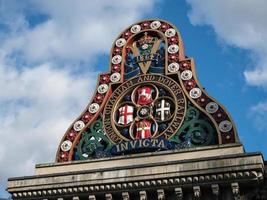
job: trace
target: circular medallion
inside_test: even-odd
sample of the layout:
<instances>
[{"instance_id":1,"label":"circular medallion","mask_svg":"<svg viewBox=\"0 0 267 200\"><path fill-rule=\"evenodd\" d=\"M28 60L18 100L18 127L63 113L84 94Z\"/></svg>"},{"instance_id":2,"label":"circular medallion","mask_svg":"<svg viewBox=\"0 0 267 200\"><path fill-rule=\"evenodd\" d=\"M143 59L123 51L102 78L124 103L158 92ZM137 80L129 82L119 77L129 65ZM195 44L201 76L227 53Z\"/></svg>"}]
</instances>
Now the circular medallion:
<instances>
[{"instance_id":1,"label":"circular medallion","mask_svg":"<svg viewBox=\"0 0 267 200\"><path fill-rule=\"evenodd\" d=\"M98 106L100 105L96 103L92 103L89 107L88 111L93 114L97 112L98 111L100 106Z\"/></svg>"},{"instance_id":2,"label":"circular medallion","mask_svg":"<svg viewBox=\"0 0 267 200\"><path fill-rule=\"evenodd\" d=\"M181 75L181 79L184 80L190 80L192 77L192 71L188 70L186 70L182 72Z\"/></svg>"},{"instance_id":3,"label":"circular medallion","mask_svg":"<svg viewBox=\"0 0 267 200\"><path fill-rule=\"evenodd\" d=\"M116 40L115 45L118 47L122 47L126 44L126 40L123 38L118 38L120 39Z\"/></svg>"},{"instance_id":4,"label":"circular medallion","mask_svg":"<svg viewBox=\"0 0 267 200\"><path fill-rule=\"evenodd\" d=\"M61 146L60 146L62 151L66 152L70 150L72 145L72 142L68 140L64 140L66 141L62 142Z\"/></svg>"},{"instance_id":5,"label":"circular medallion","mask_svg":"<svg viewBox=\"0 0 267 200\"><path fill-rule=\"evenodd\" d=\"M159 21L153 21L150 25L151 29L157 29L161 26L161 22Z\"/></svg>"},{"instance_id":6,"label":"circular medallion","mask_svg":"<svg viewBox=\"0 0 267 200\"><path fill-rule=\"evenodd\" d=\"M143 48L144 50L148 48L150 46L147 44L143 44L142 46L142 50Z\"/></svg>"},{"instance_id":7,"label":"circular medallion","mask_svg":"<svg viewBox=\"0 0 267 200\"><path fill-rule=\"evenodd\" d=\"M143 75L130 79L119 86L113 93L106 105L103 114L103 122L105 131L110 139L115 143L126 141L150 138L157 138L162 137L167 139L172 137L178 130L184 118L186 110L186 100L181 88L173 79L160 75L152 75Z\"/></svg>"},{"instance_id":8,"label":"circular medallion","mask_svg":"<svg viewBox=\"0 0 267 200\"><path fill-rule=\"evenodd\" d=\"M123 58L119 55L115 55L112 59L112 63L114 64L118 64L121 63L122 59Z\"/></svg>"},{"instance_id":9,"label":"circular medallion","mask_svg":"<svg viewBox=\"0 0 267 200\"><path fill-rule=\"evenodd\" d=\"M99 85L97 91L99 92L97 93L103 94L107 92L109 87L108 86L107 84L103 84Z\"/></svg>"},{"instance_id":10,"label":"circular medallion","mask_svg":"<svg viewBox=\"0 0 267 200\"><path fill-rule=\"evenodd\" d=\"M178 72L179 70L179 64L177 63L172 63L168 65L168 71L172 73Z\"/></svg>"},{"instance_id":11,"label":"circular medallion","mask_svg":"<svg viewBox=\"0 0 267 200\"><path fill-rule=\"evenodd\" d=\"M73 129L78 132L79 131L81 131L85 126L84 122L80 120L78 121L76 121L73 126Z\"/></svg>"},{"instance_id":12,"label":"circular medallion","mask_svg":"<svg viewBox=\"0 0 267 200\"><path fill-rule=\"evenodd\" d=\"M175 36L176 32L175 29L171 28L169 30L168 28L165 32L165 36L167 37L171 37Z\"/></svg>"},{"instance_id":13,"label":"circular medallion","mask_svg":"<svg viewBox=\"0 0 267 200\"><path fill-rule=\"evenodd\" d=\"M194 88L190 90L189 94L191 98L196 99L200 97L202 93L202 91L198 88Z\"/></svg>"},{"instance_id":14,"label":"circular medallion","mask_svg":"<svg viewBox=\"0 0 267 200\"><path fill-rule=\"evenodd\" d=\"M220 122L219 127L220 131L226 133L224 132L229 132L232 128L233 126L231 122L227 120L223 120L225 121Z\"/></svg>"},{"instance_id":15,"label":"circular medallion","mask_svg":"<svg viewBox=\"0 0 267 200\"><path fill-rule=\"evenodd\" d=\"M175 44L172 45L171 44L168 48L168 52L171 54L174 54L178 52L179 48L179 46Z\"/></svg>"},{"instance_id":16,"label":"circular medallion","mask_svg":"<svg viewBox=\"0 0 267 200\"><path fill-rule=\"evenodd\" d=\"M137 110L137 115L140 119L147 118L148 118L151 113L151 107L150 107L146 105L139 107L138 112Z\"/></svg>"},{"instance_id":17,"label":"circular medallion","mask_svg":"<svg viewBox=\"0 0 267 200\"><path fill-rule=\"evenodd\" d=\"M135 25L131 27L131 32L133 33L137 33L141 31L141 26L139 25Z\"/></svg>"},{"instance_id":18,"label":"circular medallion","mask_svg":"<svg viewBox=\"0 0 267 200\"><path fill-rule=\"evenodd\" d=\"M217 103L213 102L209 102L206 106L205 108L207 112L212 114L216 112L217 112L217 111L219 107Z\"/></svg>"},{"instance_id":19,"label":"circular medallion","mask_svg":"<svg viewBox=\"0 0 267 200\"><path fill-rule=\"evenodd\" d=\"M110 77L111 82L115 83L119 81L120 81L121 76L120 73L113 73Z\"/></svg>"}]
</instances>

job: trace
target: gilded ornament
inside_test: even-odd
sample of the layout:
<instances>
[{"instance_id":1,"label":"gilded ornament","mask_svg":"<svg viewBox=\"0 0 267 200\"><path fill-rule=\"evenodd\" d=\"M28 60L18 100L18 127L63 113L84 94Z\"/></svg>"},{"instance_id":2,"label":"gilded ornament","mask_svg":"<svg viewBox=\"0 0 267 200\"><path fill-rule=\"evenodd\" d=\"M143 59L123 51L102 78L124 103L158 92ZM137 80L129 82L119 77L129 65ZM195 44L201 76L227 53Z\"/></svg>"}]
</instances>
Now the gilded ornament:
<instances>
[{"instance_id":1,"label":"gilded ornament","mask_svg":"<svg viewBox=\"0 0 267 200\"><path fill-rule=\"evenodd\" d=\"M157 29L161 26L161 22L159 21L153 21L150 25L151 29Z\"/></svg>"},{"instance_id":2,"label":"gilded ornament","mask_svg":"<svg viewBox=\"0 0 267 200\"><path fill-rule=\"evenodd\" d=\"M122 59L123 58L119 55L115 55L112 59L112 63L114 64L118 64L121 63Z\"/></svg>"},{"instance_id":3,"label":"gilded ornament","mask_svg":"<svg viewBox=\"0 0 267 200\"><path fill-rule=\"evenodd\" d=\"M115 45L118 47L122 47L126 44L126 40L123 38L118 38L120 39L116 40Z\"/></svg>"},{"instance_id":4,"label":"gilded ornament","mask_svg":"<svg viewBox=\"0 0 267 200\"><path fill-rule=\"evenodd\" d=\"M217 103L213 102L209 102L206 106L205 108L207 112L212 114L216 112L217 112L217 111L219 107Z\"/></svg>"},{"instance_id":5,"label":"gilded ornament","mask_svg":"<svg viewBox=\"0 0 267 200\"><path fill-rule=\"evenodd\" d=\"M80 120L78 121L76 121L73 126L73 129L76 131L81 131L85 126L84 122Z\"/></svg>"},{"instance_id":6,"label":"gilded ornament","mask_svg":"<svg viewBox=\"0 0 267 200\"><path fill-rule=\"evenodd\" d=\"M178 72L179 70L179 64L175 62L168 65L168 71L172 73Z\"/></svg>"},{"instance_id":7,"label":"gilded ornament","mask_svg":"<svg viewBox=\"0 0 267 200\"><path fill-rule=\"evenodd\" d=\"M89 107L88 111L93 114L94 113L96 113L99 109L100 105L99 107L99 104L95 103L92 103Z\"/></svg>"},{"instance_id":8,"label":"gilded ornament","mask_svg":"<svg viewBox=\"0 0 267 200\"><path fill-rule=\"evenodd\" d=\"M135 25L131 27L131 32L133 33L137 33L141 31L141 26L139 25Z\"/></svg>"},{"instance_id":9,"label":"gilded ornament","mask_svg":"<svg viewBox=\"0 0 267 200\"><path fill-rule=\"evenodd\" d=\"M193 75L192 76L192 71L190 70L186 70L182 72L181 75L181 79L185 81L186 80L190 80L191 79Z\"/></svg>"},{"instance_id":10,"label":"gilded ornament","mask_svg":"<svg viewBox=\"0 0 267 200\"><path fill-rule=\"evenodd\" d=\"M219 127L220 131L223 132L229 132L232 128L233 126L231 122L227 120L223 120L225 121L220 122Z\"/></svg>"},{"instance_id":11,"label":"gilded ornament","mask_svg":"<svg viewBox=\"0 0 267 200\"><path fill-rule=\"evenodd\" d=\"M66 152L70 150L72 145L72 142L68 140L64 140L66 141L62 142L61 146L60 146L62 151Z\"/></svg>"},{"instance_id":12,"label":"gilded ornament","mask_svg":"<svg viewBox=\"0 0 267 200\"><path fill-rule=\"evenodd\" d=\"M175 29L171 28L167 29L165 32L165 36L167 37L171 37L175 36L176 32Z\"/></svg>"},{"instance_id":13,"label":"gilded ornament","mask_svg":"<svg viewBox=\"0 0 267 200\"><path fill-rule=\"evenodd\" d=\"M121 77L120 73L113 73L110 77L111 82L115 83L116 82L120 81Z\"/></svg>"},{"instance_id":14,"label":"gilded ornament","mask_svg":"<svg viewBox=\"0 0 267 200\"><path fill-rule=\"evenodd\" d=\"M102 84L98 86L98 93L103 94L107 92L109 87L108 86L107 84Z\"/></svg>"},{"instance_id":15,"label":"gilded ornament","mask_svg":"<svg viewBox=\"0 0 267 200\"><path fill-rule=\"evenodd\" d=\"M168 52L171 54L174 54L178 52L179 48L179 46L175 44L172 45L171 44L168 48Z\"/></svg>"},{"instance_id":16,"label":"gilded ornament","mask_svg":"<svg viewBox=\"0 0 267 200\"><path fill-rule=\"evenodd\" d=\"M194 88L190 90L189 94L191 98L196 99L200 97L202 93L202 91L198 88Z\"/></svg>"}]
</instances>

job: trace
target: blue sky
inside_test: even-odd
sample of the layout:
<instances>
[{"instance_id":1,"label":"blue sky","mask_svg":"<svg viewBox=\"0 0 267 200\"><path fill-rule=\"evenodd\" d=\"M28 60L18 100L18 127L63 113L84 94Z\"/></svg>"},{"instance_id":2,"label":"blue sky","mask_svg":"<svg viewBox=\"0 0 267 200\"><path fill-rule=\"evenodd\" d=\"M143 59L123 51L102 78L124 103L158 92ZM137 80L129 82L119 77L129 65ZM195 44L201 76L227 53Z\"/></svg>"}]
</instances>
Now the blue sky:
<instances>
[{"instance_id":1,"label":"blue sky","mask_svg":"<svg viewBox=\"0 0 267 200\"><path fill-rule=\"evenodd\" d=\"M67 0L44 0L36 1L0 0L0 135L1 139L0 154L0 197L8 194L4 192L7 177L30 175L34 173L34 164L54 161L57 146L65 131L73 120L78 116L88 103L96 81L97 73L108 71L109 54L111 46L117 35L129 25L137 21L147 18L160 18L175 24L180 31L185 45L186 55L195 59L199 80L211 96L215 98L226 107L235 121L240 139L244 145L247 152L261 151L267 157L267 51L267 42L266 1L262 0L255 1L243 0L205 0L201 1L193 0L148 0L144 1L140 0L121 1L117 0L90 1L82 0L75 1Z\"/></svg>"}]
</instances>

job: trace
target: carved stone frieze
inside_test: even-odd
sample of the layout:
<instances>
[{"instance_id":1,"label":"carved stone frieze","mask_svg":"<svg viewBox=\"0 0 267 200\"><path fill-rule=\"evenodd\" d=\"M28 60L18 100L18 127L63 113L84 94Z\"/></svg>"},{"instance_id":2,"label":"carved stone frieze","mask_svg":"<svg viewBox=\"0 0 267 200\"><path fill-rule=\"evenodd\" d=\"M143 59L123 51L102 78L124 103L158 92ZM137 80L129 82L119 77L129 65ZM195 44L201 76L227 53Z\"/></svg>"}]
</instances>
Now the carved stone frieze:
<instances>
[{"instance_id":1,"label":"carved stone frieze","mask_svg":"<svg viewBox=\"0 0 267 200\"><path fill-rule=\"evenodd\" d=\"M201 197L201 191L200 186L194 186L193 189L194 196L197 200L198 199Z\"/></svg>"},{"instance_id":2,"label":"carved stone frieze","mask_svg":"<svg viewBox=\"0 0 267 200\"><path fill-rule=\"evenodd\" d=\"M236 181L235 183L231 183L231 185L233 196L235 200L240 200L240 194L239 185Z\"/></svg>"},{"instance_id":3,"label":"carved stone frieze","mask_svg":"<svg viewBox=\"0 0 267 200\"><path fill-rule=\"evenodd\" d=\"M140 200L147 200L147 195L146 191L141 191L139 192L140 198Z\"/></svg>"},{"instance_id":4,"label":"carved stone frieze","mask_svg":"<svg viewBox=\"0 0 267 200\"><path fill-rule=\"evenodd\" d=\"M165 194L163 189L159 189L158 191L157 189L158 199L159 200L165 200Z\"/></svg>"},{"instance_id":5,"label":"carved stone frieze","mask_svg":"<svg viewBox=\"0 0 267 200\"><path fill-rule=\"evenodd\" d=\"M175 188L175 192L176 198L178 200L183 200L183 193L182 188L178 187L180 188Z\"/></svg>"},{"instance_id":6,"label":"carved stone frieze","mask_svg":"<svg viewBox=\"0 0 267 200\"><path fill-rule=\"evenodd\" d=\"M122 199L125 200L130 200L130 197L128 192L123 192L122 195Z\"/></svg>"},{"instance_id":7,"label":"carved stone frieze","mask_svg":"<svg viewBox=\"0 0 267 200\"><path fill-rule=\"evenodd\" d=\"M211 185L212 193L213 194L215 199L217 200L219 195L219 185L217 184L213 184Z\"/></svg>"}]
</instances>

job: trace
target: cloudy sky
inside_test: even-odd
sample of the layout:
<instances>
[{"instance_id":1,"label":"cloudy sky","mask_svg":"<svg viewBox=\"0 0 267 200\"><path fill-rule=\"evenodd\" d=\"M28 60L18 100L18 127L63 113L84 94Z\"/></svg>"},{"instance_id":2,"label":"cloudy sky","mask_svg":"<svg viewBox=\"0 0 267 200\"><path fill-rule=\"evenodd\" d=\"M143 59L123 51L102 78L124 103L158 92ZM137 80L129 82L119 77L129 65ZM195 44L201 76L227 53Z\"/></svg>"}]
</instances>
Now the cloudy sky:
<instances>
[{"instance_id":1,"label":"cloudy sky","mask_svg":"<svg viewBox=\"0 0 267 200\"><path fill-rule=\"evenodd\" d=\"M261 0L178 0L129 0L125 1L113 0L24 0L0 0L0 136L1 140L0 153L0 197L8 194L4 192L7 177L34 174L34 164L54 161L58 143L71 122L78 116L88 103L96 81L97 73L108 71L109 54L112 42L123 29L134 22L147 18L161 18L169 21L177 26L181 33L185 44L187 56L195 58L199 79L210 95L214 97L224 105L231 114L237 126L239 136L247 151L262 151L267 158L267 24L267 0Z\"/></svg>"}]
</instances>

